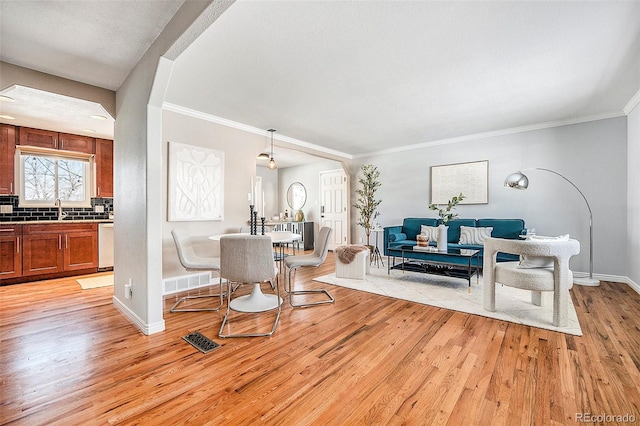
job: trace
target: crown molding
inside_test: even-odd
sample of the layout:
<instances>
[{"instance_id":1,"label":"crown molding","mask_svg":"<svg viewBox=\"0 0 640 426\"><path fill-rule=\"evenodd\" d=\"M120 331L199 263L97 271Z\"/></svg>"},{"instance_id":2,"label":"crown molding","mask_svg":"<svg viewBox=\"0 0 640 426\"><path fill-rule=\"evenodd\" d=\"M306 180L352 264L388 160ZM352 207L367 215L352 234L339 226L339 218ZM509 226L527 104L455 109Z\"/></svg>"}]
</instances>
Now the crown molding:
<instances>
[{"instance_id":1,"label":"crown molding","mask_svg":"<svg viewBox=\"0 0 640 426\"><path fill-rule=\"evenodd\" d=\"M218 124L244 131L250 133L270 137L270 132L251 126L195 110L170 103L164 102L162 106L163 109L169 111ZM273 135L274 141L278 141L298 147L303 148L347 160L352 160L354 156L343 152L331 149L276 133Z\"/></svg>"},{"instance_id":2,"label":"crown molding","mask_svg":"<svg viewBox=\"0 0 640 426\"><path fill-rule=\"evenodd\" d=\"M629 115L634 108L639 104L640 104L640 91L639 89L636 93L630 100L624 108L623 110L626 115Z\"/></svg>"},{"instance_id":3,"label":"crown molding","mask_svg":"<svg viewBox=\"0 0 640 426\"><path fill-rule=\"evenodd\" d=\"M438 140L387 149L379 151L357 154L352 157L356 158L360 158L379 155L383 155L443 145L453 144L468 141L482 139L532 131L581 123L621 117L627 115L623 112L613 112L609 113L601 114L574 119L547 122L524 126L505 129L494 131Z\"/></svg>"}]
</instances>

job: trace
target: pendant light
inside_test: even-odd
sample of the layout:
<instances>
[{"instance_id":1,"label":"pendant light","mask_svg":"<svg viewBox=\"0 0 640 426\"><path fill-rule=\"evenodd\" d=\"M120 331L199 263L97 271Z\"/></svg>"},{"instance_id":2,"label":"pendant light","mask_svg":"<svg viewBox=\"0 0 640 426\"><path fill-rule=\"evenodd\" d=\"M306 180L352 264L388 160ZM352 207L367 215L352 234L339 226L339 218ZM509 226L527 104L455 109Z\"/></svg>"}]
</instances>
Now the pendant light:
<instances>
[{"instance_id":1,"label":"pendant light","mask_svg":"<svg viewBox=\"0 0 640 426\"><path fill-rule=\"evenodd\" d=\"M270 159L267 166L268 169L273 170L277 169L277 165L273 157L273 133L277 131L274 129L270 129L268 130L271 134L271 152Z\"/></svg>"}]
</instances>

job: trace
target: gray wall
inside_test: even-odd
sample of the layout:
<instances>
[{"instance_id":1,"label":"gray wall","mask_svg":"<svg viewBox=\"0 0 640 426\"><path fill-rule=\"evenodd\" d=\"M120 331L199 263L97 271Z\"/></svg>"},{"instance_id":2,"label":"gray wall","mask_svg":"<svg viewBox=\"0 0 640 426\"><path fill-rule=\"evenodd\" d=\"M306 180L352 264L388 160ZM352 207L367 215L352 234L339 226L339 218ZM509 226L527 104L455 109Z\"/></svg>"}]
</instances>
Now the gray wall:
<instances>
[{"instance_id":1,"label":"gray wall","mask_svg":"<svg viewBox=\"0 0 640 426\"><path fill-rule=\"evenodd\" d=\"M628 189L627 204L627 215L628 219L627 236L627 254L628 276L636 290L640 292L640 103L631 112L628 117L628 152L627 156L628 160L628 176L627 185Z\"/></svg>"},{"instance_id":2,"label":"gray wall","mask_svg":"<svg viewBox=\"0 0 640 426\"><path fill-rule=\"evenodd\" d=\"M295 182L300 182L304 185L307 192L307 200L305 205L302 209L305 215L305 220L316 222L316 230L320 219L320 207L319 172L324 171L342 169L342 164L336 161L320 159L316 162L300 166L284 168L279 170L279 186L278 190L280 211L288 210L291 215L291 208L288 206L286 197L289 186Z\"/></svg>"},{"instance_id":3,"label":"gray wall","mask_svg":"<svg viewBox=\"0 0 640 426\"><path fill-rule=\"evenodd\" d=\"M558 172L570 179L585 195L593 211L594 241L594 273L623 277L627 275L627 117L616 118L492 137L358 159L351 169L351 181L356 182L358 169L362 164L373 163L380 169L382 185L378 193L381 199L379 222L384 226L401 224L404 217L436 217L435 212L428 210L430 198L430 166L484 160L489 160L489 203L482 205L463 205L456 208L461 218L524 218L527 227L535 227L538 234L549 235L569 234L581 242L581 254L573 258L571 266L576 272L587 272L589 268L589 235L588 210L581 196L571 185L551 173L540 171L526 172L530 180L529 190L517 191L503 187L504 178L512 172L529 167L544 167ZM363 230L353 225L352 236L356 239Z\"/></svg>"}]
</instances>

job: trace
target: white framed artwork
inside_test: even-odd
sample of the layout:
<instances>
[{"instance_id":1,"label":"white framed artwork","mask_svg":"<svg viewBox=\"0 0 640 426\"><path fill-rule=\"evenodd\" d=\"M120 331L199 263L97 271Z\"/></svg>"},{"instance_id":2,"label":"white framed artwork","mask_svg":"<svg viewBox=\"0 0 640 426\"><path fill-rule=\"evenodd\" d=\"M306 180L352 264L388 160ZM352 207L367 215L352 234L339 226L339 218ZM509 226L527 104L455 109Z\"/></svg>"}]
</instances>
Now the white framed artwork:
<instances>
[{"instance_id":1,"label":"white framed artwork","mask_svg":"<svg viewBox=\"0 0 640 426\"><path fill-rule=\"evenodd\" d=\"M174 142L169 142L168 169L168 221L222 221L224 216L224 151Z\"/></svg>"},{"instance_id":2,"label":"white framed artwork","mask_svg":"<svg viewBox=\"0 0 640 426\"><path fill-rule=\"evenodd\" d=\"M462 193L466 197L460 204L488 204L488 160L471 162L436 166L431 166L431 204L447 204L452 197Z\"/></svg>"}]
</instances>

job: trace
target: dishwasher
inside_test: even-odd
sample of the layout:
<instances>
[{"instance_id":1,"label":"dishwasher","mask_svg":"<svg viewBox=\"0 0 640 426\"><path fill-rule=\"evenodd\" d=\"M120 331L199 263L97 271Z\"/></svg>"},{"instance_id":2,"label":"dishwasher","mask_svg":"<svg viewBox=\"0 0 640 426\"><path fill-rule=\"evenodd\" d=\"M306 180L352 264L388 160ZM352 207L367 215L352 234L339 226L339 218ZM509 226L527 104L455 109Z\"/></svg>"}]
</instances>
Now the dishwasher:
<instances>
[{"instance_id":1,"label":"dishwasher","mask_svg":"<svg viewBox=\"0 0 640 426\"><path fill-rule=\"evenodd\" d=\"M112 270L114 265L114 239L113 235L114 231L114 223L100 223L98 226L98 258L98 270Z\"/></svg>"}]
</instances>

